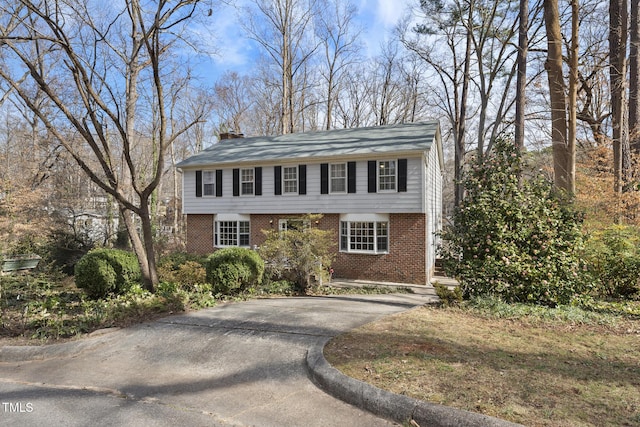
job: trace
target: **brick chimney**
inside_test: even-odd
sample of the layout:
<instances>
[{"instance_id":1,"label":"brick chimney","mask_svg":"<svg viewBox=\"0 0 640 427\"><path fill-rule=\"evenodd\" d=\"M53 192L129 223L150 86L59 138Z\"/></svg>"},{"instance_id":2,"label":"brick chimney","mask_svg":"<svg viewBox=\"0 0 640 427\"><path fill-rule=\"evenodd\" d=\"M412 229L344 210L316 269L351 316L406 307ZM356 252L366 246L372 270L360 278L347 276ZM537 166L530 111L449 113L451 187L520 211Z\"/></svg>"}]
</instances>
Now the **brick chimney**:
<instances>
[{"instance_id":1,"label":"brick chimney","mask_svg":"<svg viewBox=\"0 0 640 427\"><path fill-rule=\"evenodd\" d=\"M244 134L240 133L237 133L233 131L229 131L231 132L221 132L219 135L219 141L231 139L235 139L244 138Z\"/></svg>"}]
</instances>

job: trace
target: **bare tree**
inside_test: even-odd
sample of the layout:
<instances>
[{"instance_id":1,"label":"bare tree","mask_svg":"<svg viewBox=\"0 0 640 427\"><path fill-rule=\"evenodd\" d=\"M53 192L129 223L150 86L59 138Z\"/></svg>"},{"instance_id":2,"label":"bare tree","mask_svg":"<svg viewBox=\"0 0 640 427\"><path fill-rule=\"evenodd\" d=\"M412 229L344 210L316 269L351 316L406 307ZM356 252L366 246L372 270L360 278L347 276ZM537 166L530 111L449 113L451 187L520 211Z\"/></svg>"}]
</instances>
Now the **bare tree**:
<instances>
[{"instance_id":1,"label":"bare tree","mask_svg":"<svg viewBox=\"0 0 640 427\"><path fill-rule=\"evenodd\" d=\"M638 1L631 1L630 26L629 75L629 122L630 144L632 151L636 154L640 153L640 101L639 97L640 85L640 15L638 10L640 6Z\"/></svg>"},{"instance_id":2,"label":"bare tree","mask_svg":"<svg viewBox=\"0 0 640 427\"><path fill-rule=\"evenodd\" d=\"M554 171L554 183L557 188L564 189L567 193L574 194L575 184L571 173L572 165L572 159L576 159L571 154L568 141L566 88L563 72L563 45L558 0L545 0L543 4L547 41L547 59L545 65L547 72L551 105L551 114L552 140ZM572 167L575 168L575 162Z\"/></svg>"},{"instance_id":3,"label":"bare tree","mask_svg":"<svg viewBox=\"0 0 640 427\"><path fill-rule=\"evenodd\" d=\"M162 177L165 166L165 153L169 145L202 117L192 116L178 128L170 118L172 101L185 86L181 84L172 86L178 72L188 72L187 68L170 68L169 55L180 46L185 28L197 12L198 0L160 1L144 5L137 0L131 0L107 6L88 0L14 0L0 5L0 54L5 60L0 67L0 76L33 112L51 135L72 157L93 182L116 200L142 271L145 287L152 291L158 281L155 264L150 200ZM33 95L23 83L25 73L51 103L52 112L41 109ZM152 163L145 163L139 156L142 139L151 143ZM154 120L151 129L142 125ZM139 235L135 218L142 229Z\"/></svg>"},{"instance_id":4,"label":"bare tree","mask_svg":"<svg viewBox=\"0 0 640 427\"><path fill-rule=\"evenodd\" d=\"M423 22L410 29L406 28L401 31L401 39L404 45L422 58L433 70L442 92L437 91L432 94L437 97L436 102L448 118L455 149L454 155L455 204L458 205L462 200L464 191L461 183L464 162L466 155L466 129L469 104L469 91L471 80L471 69L473 38L459 18L464 17L470 21L474 12L475 2L471 0L463 6L459 3L449 4L433 0L420 2Z\"/></svg>"},{"instance_id":5,"label":"bare tree","mask_svg":"<svg viewBox=\"0 0 640 427\"><path fill-rule=\"evenodd\" d=\"M628 23L627 0L610 0L609 9L610 20L609 25L609 52L612 129L614 168L614 188L617 193L623 192L625 179L624 166L624 156L628 143L627 123L625 115L626 99L627 51Z\"/></svg>"},{"instance_id":6,"label":"bare tree","mask_svg":"<svg viewBox=\"0 0 640 427\"><path fill-rule=\"evenodd\" d=\"M317 49L317 43L309 40L314 17L316 13L316 0L251 0L251 7L244 10L244 26L250 37L258 43L272 60L280 77L280 93L281 115L280 132L284 134L295 132L295 94L294 79Z\"/></svg>"},{"instance_id":7,"label":"bare tree","mask_svg":"<svg viewBox=\"0 0 640 427\"><path fill-rule=\"evenodd\" d=\"M356 11L355 6L348 1L334 0L328 0L324 6L319 12L316 32L324 52L324 63L320 72L324 81L325 99L325 129L330 130L333 126L334 109L340 86L344 81L348 67L359 60L358 53L359 44L358 43L359 31L354 29L354 18Z\"/></svg>"},{"instance_id":8,"label":"bare tree","mask_svg":"<svg viewBox=\"0 0 640 427\"><path fill-rule=\"evenodd\" d=\"M225 126L229 130L239 133L245 132L245 128L247 124L247 113L251 109L253 102L250 96L251 81L247 76L241 76L234 72L227 72L221 76L215 84L214 89L216 100L214 109L221 122L221 126Z\"/></svg>"}]
</instances>

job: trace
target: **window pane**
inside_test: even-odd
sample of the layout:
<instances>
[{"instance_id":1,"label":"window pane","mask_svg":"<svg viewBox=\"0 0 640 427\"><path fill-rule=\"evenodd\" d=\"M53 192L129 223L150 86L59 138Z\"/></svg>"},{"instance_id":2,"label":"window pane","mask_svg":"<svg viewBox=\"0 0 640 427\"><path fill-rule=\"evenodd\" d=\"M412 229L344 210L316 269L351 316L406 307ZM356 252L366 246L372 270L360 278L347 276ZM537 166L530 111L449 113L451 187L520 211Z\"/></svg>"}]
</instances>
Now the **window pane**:
<instances>
[{"instance_id":1,"label":"window pane","mask_svg":"<svg viewBox=\"0 0 640 427\"><path fill-rule=\"evenodd\" d=\"M213 196L214 194L215 189L214 180L215 175L214 171L203 171L203 195L206 196Z\"/></svg>"},{"instance_id":2,"label":"window pane","mask_svg":"<svg viewBox=\"0 0 640 427\"><path fill-rule=\"evenodd\" d=\"M341 224L340 245L340 250L347 251L348 249L349 238L348 231L348 223L343 221Z\"/></svg>"},{"instance_id":3,"label":"window pane","mask_svg":"<svg viewBox=\"0 0 640 427\"><path fill-rule=\"evenodd\" d=\"M247 221L241 221L238 223L239 233L239 245L242 246L249 246L250 242L250 229L249 222Z\"/></svg>"},{"instance_id":4,"label":"window pane","mask_svg":"<svg viewBox=\"0 0 640 427\"><path fill-rule=\"evenodd\" d=\"M378 174L379 190L396 190L396 161L380 161L378 164Z\"/></svg>"},{"instance_id":5,"label":"window pane","mask_svg":"<svg viewBox=\"0 0 640 427\"><path fill-rule=\"evenodd\" d=\"M237 238L238 234L238 222L234 221L219 221L218 224L218 241L220 246L237 246L238 242Z\"/></svg>"},{"instance_id":6,"label":"window pane","mask_svg":"<svg viewBox=\"0 0 640 427\"><path fill-rule=\"evenodd\" d=\"M362 251L374 251L374 222L350 222L350 243L349 247L351 250Z\"/></svg>"},{"instance_id":7,"label":"window pane","mask_svg":"<svg viewBox=\"0 0 640 427\"><path fill-rule=\"evenodd\" d=\"M376 232L377 230L377 246L376 251L381 252L388 252L388 222L378 222Z\"/></svg>"},{"instance_id":8,"label":"window pane","mask_svg":"<svg viewBox=\"0 0 640 427\"><path fill-rule=\"evenodd\" d=\"M298 193L297 182L297 167L283 167L283 183L284 193Z\"/></svg>"},{"instance_id":9,"label":"window pane","mask_svg":"<svg viewBox=\"0 0 640 427\"><path fill-rule=\"evenodd\" d=\"M330 164L331 172L330 170L331 182L331 192L346 192L346 164Z\"/></svg>"},{"instance_id":10,"label":"window pane","mask_svg":"<svg viewBox=\"0 0 640 427\"><path fill-rule=\"evenodd\" d=\"M254 185L253 187L254 179L254 169L242 169L241 174L241 195L250 195L254 194Z\"/></svg>"}]
</instances>

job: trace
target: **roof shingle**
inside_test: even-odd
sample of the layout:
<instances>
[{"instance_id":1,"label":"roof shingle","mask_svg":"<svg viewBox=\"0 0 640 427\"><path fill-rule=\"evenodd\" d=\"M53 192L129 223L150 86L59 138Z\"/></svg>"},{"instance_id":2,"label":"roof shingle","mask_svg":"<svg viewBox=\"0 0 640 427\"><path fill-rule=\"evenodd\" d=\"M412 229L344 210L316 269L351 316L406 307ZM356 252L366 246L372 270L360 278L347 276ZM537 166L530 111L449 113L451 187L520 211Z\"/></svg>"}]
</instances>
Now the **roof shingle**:
<instances>
[{"instance_id":1,"label":"roof shingle","mask_svg":"<svg viewBox=\"0 0 640 427\"><path fill-rule=\"evenodd\" d=\"M265 136L224 140L178 163L177 167L186 168L216 165L249 163L253 164L310 158L319 159L339 157L341 158L360 157L364 155L374 155L428 151L438 136L439 126L437 121L406 124L300 133L275 136Z\"/></svg>"}]
</instances>

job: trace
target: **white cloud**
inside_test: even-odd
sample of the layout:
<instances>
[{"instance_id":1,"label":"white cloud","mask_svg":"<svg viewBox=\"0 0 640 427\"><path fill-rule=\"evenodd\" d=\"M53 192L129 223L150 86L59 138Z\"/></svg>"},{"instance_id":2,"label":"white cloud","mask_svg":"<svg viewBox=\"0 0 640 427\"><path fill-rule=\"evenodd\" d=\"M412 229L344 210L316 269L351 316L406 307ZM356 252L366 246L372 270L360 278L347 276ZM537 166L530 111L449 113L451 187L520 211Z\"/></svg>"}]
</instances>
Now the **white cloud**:
<instances>
[{"instance_id":1,"label":"white cloud","mask_svg":"<svg viewBox=\"0 0 640 427\"><path fill-rule=\"evenodd\" d=\"M388 29L393 28L398 22L405 12L407 4L410 2L406 0L377 0L377 20Z\"/></svg>"}]
</instances>

